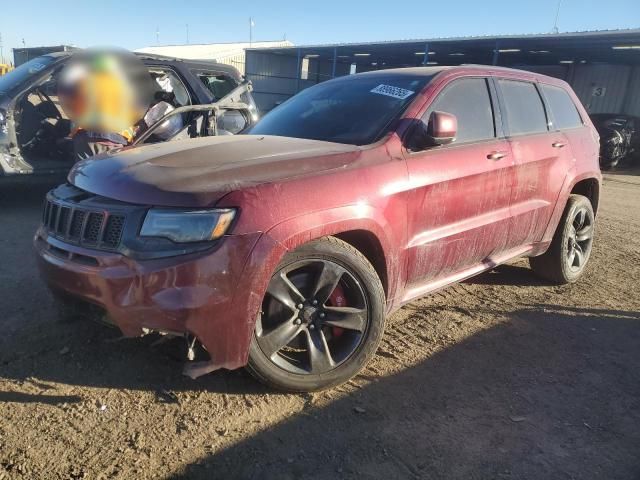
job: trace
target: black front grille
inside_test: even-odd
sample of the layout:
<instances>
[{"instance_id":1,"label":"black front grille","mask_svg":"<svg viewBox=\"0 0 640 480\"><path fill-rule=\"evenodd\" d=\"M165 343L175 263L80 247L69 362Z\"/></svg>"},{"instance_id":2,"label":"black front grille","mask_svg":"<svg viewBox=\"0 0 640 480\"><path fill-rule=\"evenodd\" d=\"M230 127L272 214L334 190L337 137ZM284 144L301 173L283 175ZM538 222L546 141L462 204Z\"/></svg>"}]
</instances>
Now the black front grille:
<instances>
[{"instance_id":1,"label":"black front grille","mask_svg":"<svg viewBox=\"0 0 640 480\"><path fill-rule=\"evenodd\" d=\"M85 229L83 240L88 243L95 244L97 243L100 233L104 218L104 215L100 213L90 212L88 218Z\"/></svg>"},{"instance_id":2,"label":"black front grille","mask_svg":"<svg viewBox=\"0 0 640 480\"><path fill-rule=\"evenodd\" d=\"M103 237L103 241L108 247L115 248L119 245L122 234L124 227L124 216L118 215L112 215L108 217L105 230Z\"/></svg>"},{"instance_id":3,"label":"black front grille","mask_svg":"<svg viewBox=\"0 0 640 480\"><path fill-rule=\"evenodd\" d=\"M43 225L49 234L67 242L92 248L111 250L116 250L120 245L126 217L123 213L104 209L100 211L94 208L89 208L69 202L63 202L51 197L46 202L43 213Z\"/></svg>"},{"instance_id":4,"label":"black front grille","mask_svg":"<svg viewBox=\"0 0 640 480\"><path fill-rule=\"evenodd\" d=\"M74 210L72 217L71 227L69 233L69 237L72 239L79 240L81 235L85 217L86 216L86 212L82 210Z\"/></svg>"},{"instance_id":5,"label":"black front grille","mask_svg":"<svg viewBox=\"0 0 640 480\"><path fill-rule=\"evenodd\" d=\"M58 230L66 234L68 230L71 208L67 207L61 207L59 210L58 226Z\"/></svg>"},{"instance_id":6,"label":"black front grille","mask_svg":"<svg viewBox=\"0 0 640 480\"><path fill-rule=\"evenodd\" d=\"M51 208L50 209L48 224L49 230L54 231L58 230L57 229L57 220L58 210L59 206L56 204L52 204Z\"/></svg>"}]
</instances>

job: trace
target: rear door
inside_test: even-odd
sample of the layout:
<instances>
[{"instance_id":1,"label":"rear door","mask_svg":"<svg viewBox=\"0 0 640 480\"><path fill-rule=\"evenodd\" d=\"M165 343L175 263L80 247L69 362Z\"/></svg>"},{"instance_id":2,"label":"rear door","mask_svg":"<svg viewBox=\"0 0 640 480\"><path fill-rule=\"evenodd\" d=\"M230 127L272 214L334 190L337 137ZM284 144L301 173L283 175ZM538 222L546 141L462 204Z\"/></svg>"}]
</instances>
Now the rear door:
<instances>
[{"instance_id":1,"label":"rear door","mask_svg":"<svg viewBox=\"0 0 640 480\"><path fill-rule=\"evenodd\" d=\"M557 86L545 84L540 84L541 91L545 100L547 107L551 114L552 121L551 130L554 132L561 132L568 141L573 161L576 159L592 159L598 156L599 152L598 146L593 137L590 127L586 125L578 110L574 101L565 89Z\"/></svg>"},{"instance_id":2,"label":"rear door","mask_svg":"<svg viewBox=\"0 0 640 480\"><path fill-rule=\"evenodd\" d=\"M496 84L500 93L502 117L515 162L515 175L511 203L512 217L508 244L508 248L516 249L540 241L548 224L563 183L572 164L571 147L567 138L561 130L554 131L551 115L545 107L539 85L532 82L508 79L496 79Z\"/></svg>"},{"instance_id":3,"label":"rear door","mask_svg":"<svg viewBox=\"0 0 640 480\"><path fill-rule=\"evenodd\" d=\"M439 281L451 279L473 267L491 264L492 258L501 254L506 246L509 224L509 206L513 176L513 159L510 153L508 141L503 138L500 122L496 120L498 112L490 84L485 77L465 77L450 82L425 111L422 117L426 122L434 110L446 112L456 116L458 123L458 133L455 141L448 145L428 148L418 152L408 152L406 157L412 190L409 206L408 243L407 254L408 288L407 299L436 287Z\"/></svg>"}]
</instances>

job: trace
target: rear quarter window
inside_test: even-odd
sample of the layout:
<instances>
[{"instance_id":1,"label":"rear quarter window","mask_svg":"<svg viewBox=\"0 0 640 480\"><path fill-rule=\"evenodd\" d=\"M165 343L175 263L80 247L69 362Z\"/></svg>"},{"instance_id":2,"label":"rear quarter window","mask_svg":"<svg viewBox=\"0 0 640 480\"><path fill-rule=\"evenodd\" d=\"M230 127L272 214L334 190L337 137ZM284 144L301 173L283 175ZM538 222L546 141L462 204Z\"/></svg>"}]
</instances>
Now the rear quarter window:
<instances>
[{"instance_id":1,"label":"rear quarter window","mask_svg":"<svg viewBox=\"0 0 640 480\"><path fill-rule=\"evenodd\" d=\"M553 118L553 127L556 129L567 129L582 126L583 122L573 101L567 92L561 88L549 85L542 85L542 90L551 110Z\"/></svg>"},{"instance_id":2,"label":"rear quarter window","mask_svg":"<svg viewBox=\"0 0 640 480\"><path fill-rule=\"evenodd\" d=\"M504 100L507 120L511 136L538 133L547 131L547 119L546 114L542 100L535 85L529 82L499 79L498 82Z\"/></svg>"}]
</instances>

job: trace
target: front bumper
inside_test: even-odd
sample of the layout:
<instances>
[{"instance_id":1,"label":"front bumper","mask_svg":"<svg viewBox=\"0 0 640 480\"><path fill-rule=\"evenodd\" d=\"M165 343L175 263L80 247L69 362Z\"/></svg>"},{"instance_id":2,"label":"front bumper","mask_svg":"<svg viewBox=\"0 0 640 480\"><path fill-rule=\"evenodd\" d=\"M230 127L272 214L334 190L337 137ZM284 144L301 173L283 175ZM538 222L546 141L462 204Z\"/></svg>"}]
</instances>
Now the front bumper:
<instances>
[{"instance_id":1,"label":"front bumper","mask_svg":"<svg viewBox=\"0 0 640 480\"><path fill-rule=\"evenodd\" d=\"M233 369L246 365L255 318L262 299L264 281L268 278L262 260L255 256L265 249L254 248L260 237L259 233L226 237L214 250L169 258L149 260L134 260L120 254L93 250L64 243L40 229L34 239L41 276L54 292L65 294L101 306L125 336L140 336L146 329L193 334L212 356L206 371L222 368Z\"/></svg>"}]
</instances>

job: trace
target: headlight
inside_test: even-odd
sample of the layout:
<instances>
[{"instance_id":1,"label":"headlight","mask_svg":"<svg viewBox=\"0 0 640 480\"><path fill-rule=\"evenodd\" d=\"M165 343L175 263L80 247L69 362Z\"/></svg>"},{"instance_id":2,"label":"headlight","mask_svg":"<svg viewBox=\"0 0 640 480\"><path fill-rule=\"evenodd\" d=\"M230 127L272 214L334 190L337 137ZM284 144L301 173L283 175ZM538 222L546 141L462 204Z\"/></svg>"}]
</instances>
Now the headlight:
<instances>
[{"instance_id":1,"label":"headlight","mask_svg":"<svg viewBox=\"0 0 640 480\"><path fill-rule=\"evenodd\" d=\"M147 213L143 223L140 235L144 237L162 237L180 243L216 240L226 233L235 216L235 210L231 209L196 210L154 209L150 209Z\"/></svg>"}]
</instances>

